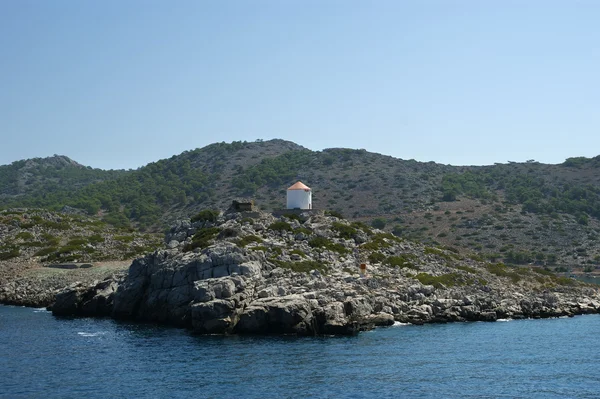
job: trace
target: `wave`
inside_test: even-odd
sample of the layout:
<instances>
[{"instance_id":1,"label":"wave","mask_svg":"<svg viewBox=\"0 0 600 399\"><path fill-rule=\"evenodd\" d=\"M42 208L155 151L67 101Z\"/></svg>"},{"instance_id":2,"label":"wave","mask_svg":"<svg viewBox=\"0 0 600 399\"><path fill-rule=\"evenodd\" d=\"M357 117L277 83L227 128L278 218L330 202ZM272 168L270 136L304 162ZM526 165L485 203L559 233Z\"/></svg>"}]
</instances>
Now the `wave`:
<instances>
[{"instance_id":1,"label":"wave","mask_svg":"<svg viewBox=\"0 0 600 399\"><path fill-rule=\"evenodd\" d=\"M100 331L102 332L96 332L92 333L86 332L78 332L77 334L84 337L94 337L106 334L108 332L104 331Z\"/></svg>"}]
</instances>

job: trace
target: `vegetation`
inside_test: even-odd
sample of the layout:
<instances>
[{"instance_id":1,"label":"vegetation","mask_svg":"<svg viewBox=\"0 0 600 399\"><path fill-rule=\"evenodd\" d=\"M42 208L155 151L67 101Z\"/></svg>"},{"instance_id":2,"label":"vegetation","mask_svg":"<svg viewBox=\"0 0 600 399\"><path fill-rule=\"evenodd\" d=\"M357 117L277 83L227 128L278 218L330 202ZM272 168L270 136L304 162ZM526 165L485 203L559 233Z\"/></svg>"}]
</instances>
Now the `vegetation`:
<instances>
[{"instance_id":1,"label":"vegetation","mask_svg":"<svg viewBox=\"0 0 600 399\"><path fill-rule=\"evenodd\" d=\"M197 231L192 238L192 242L184 246L183 250L186 252L193 250L197 248L205 248L209 246L212 240L214 240L221 230L220 228L214 227L208 228L202 228Z\"/></svg>"},{"instance_id":2,"label":"vegetation","mask_svg":"<svg viewBox=\"0 0 600 399\"><path fill-rule=\"evenodd\" d=\"M382 263L386 258L387 257L383 254L379 252L375 251L376 252L371 252L368 256L368 261L373 264L380 263Z\"/></svg>"},{"instance_id":3,"label":"vegetation","mask_svg":"<svg viewBox=\"0 0 600 399\"><path fill-rule=\"evenodd\" d=\"M342 254L348 253L350 251L341 244L335 243L328 239L324 237L317 236L309 240L308 243L309 246L315 248L320 248L325 249L336 252Z\"/></svg>"},{"instance_id":4,"label":"vegetation","mask_svg":"<svg viewBox=\"0 0 600 399\"><path fill-rule=\"evenodd\" d=\"M277 221L268 226L268 229L275 231L291 231L293 230L290 224L286 222L282 221Z\"/></svg>"},{"instance_id":5,"label":"vegetation","mask_svg":"<svg viewBox=\"0 0 600 399\"><path fill-rule=\"evenodd\" d=\"M260 237L253 235L248 235L241 238L236 242L238 246L244 247L252 243L262 243L263 241Z\"/></svg>"},{"instance_id":6,"label":"vegetation","mask_svg":"<svg viewBox=\"0 0 600 399\"><path fill-rule=\"evenodd\" d=\"M435 276L431 275L427 273L420 273L413 277L420 281L424 285L432 285L436 288L451 287L456 286L460 286L473 283L473 281L469 280L465 280L460 274L456 273L452 273Z\"/></svg>"},{"instance_id":7,"label":"vegetation","mask_svg":"<svg viewBox=\"0 0 600 399\"><path fill-rule=\"evenodd\" d=\"M357 232L356 228L346 224L338 222L333 222L332 226L332 230L333 230L338 233L338 234L340 238L349 239L353 239Z\"/></svg>"},{"instance_id":8,"label":"vegetation","mask_svg":"<svg viewBox=\"0 0 600 399\"><path fill-rule=\"evenodd\" d=\"M414 263L417 259L416 255L410 254L400 254L402 255L386 257L384 264L395 267L405 267L413 269L419 269Z\"/></svg>"},{"instance_id":9,"label":"vegetation","mask_svg":"<svg viewBox=\"0 0 600 399\"><path fill-rule=\"evenodd\" d=\"M214 210L206 209L201 211L197 214L192 217L191 220L192 223L199 221L206 222L216 222L220 213L218 210Z\"/></svg>"}]
</instances>

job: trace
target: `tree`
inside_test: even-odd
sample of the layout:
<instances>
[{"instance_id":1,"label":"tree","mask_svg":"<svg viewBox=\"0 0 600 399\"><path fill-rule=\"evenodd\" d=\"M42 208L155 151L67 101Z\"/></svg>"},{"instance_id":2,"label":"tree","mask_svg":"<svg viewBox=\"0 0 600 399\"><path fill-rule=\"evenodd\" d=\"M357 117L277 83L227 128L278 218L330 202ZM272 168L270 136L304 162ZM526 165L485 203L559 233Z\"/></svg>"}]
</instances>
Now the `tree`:
<instances>
[{"instance_id":1,"label":"tree","mask_svg":"<svg viewBox=\"0 0 600 399\"><path fill-rule=\"evenodd\" d=\"M386 220L382 218L374 218L371 223L372 227L379 229L384 229L386 225Z\"/></svg>"}]
</instances>

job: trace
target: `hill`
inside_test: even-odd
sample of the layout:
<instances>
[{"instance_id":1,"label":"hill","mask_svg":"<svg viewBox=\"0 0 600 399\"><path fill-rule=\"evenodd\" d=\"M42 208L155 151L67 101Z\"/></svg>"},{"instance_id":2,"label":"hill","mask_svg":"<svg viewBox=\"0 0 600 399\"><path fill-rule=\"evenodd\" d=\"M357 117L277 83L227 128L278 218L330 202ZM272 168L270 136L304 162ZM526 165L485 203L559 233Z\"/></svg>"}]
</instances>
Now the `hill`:
<instances>
[{"instance_id":1,"label":"hill","mask_svg":"<svg viewBox=\"0 0 600 399\"><path fill-rule=\"evenodd\" d=\"M234 197L252 197L261 209L268 211L284 207L286 187L300 179L313 189L313 207L337 211L350 219L371 223L403 237L431 244L447 246L461 253L477 252L482 258L516 264L538 264L564 271L574 269L593 271L600 262L600 249L596 244L600 228L600 158L569 158L561 165L547 165L533 161L482 166L453 166L398 159L366 151L340 148L314 151L284 140L269 141L217 143L149 164L135 171L98 173L94 182L90 171L87 179L73 179L57 186L39 184L29 191L20 191L18 196L0 196L0 206L36 206L57 210L71 206L99 216L111 224L122 227L133 226L142 230L161 231L173 221L196 213L205 208L226 209ZM15 179L4 178L7 185L19 186Z\"/></svg>"}]
</instances>

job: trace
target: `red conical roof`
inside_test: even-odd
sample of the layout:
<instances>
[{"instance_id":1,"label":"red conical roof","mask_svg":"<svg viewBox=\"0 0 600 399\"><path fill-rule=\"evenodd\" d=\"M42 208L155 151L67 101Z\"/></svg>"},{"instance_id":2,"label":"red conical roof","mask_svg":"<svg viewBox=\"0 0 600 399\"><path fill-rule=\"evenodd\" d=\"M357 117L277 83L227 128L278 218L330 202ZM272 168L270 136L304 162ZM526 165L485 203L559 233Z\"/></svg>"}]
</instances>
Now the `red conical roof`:
<instances>
[{"instance_id":1,"label":"red conical roof","mask_svg":"<svg viewBox=\"0 0 600 399\"><path fill-rule=\"evenodd\" d=\"M295 185L290 186L287 190L310 190L310 188L302 183L302 182L299 181L294 184Z\"/></svg>"}]
</instances>

